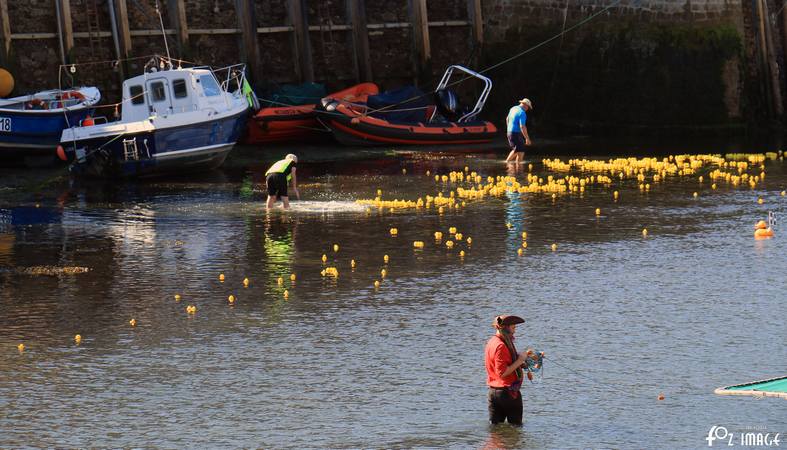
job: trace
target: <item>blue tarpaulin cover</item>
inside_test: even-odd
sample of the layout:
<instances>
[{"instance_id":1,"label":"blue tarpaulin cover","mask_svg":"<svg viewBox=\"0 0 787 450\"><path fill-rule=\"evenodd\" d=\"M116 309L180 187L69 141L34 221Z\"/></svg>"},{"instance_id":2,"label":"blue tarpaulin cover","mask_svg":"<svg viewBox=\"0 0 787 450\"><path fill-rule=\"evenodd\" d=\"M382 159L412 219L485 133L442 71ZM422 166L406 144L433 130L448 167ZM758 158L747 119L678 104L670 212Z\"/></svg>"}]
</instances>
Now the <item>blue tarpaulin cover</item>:
<instances>
[{"instance_id":1,"label":"blue tarpaulin cover","mask_svg":"<svg viewBox=\"0 0 787 450\"><path fill-rule=\"evenodd\" d=\"M387 120L391 122L420 122L426 120L426 107L433 104L431 95L426 95L420 90L412 85L384 92L380 94L368 97L367 104L371 111L371 116ZM389 106L391 107L386 110L377 112L373 111L379 109Z\"/></svg>"}]
</instances>

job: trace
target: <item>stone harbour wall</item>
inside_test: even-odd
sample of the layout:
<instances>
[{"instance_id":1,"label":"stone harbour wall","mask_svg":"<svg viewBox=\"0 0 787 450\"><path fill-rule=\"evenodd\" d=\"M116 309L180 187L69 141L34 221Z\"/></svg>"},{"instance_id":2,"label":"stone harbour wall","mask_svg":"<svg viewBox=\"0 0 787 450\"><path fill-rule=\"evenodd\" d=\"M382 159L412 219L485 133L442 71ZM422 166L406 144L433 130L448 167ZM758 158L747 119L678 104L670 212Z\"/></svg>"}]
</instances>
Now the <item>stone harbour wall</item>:
<instances>
[{"instance_id":1,"label":"stone harbour wall","mask_svg":"<svg viewBox=\"0 0 787 450\"><path fill-rule=\"evenodd\" d=\"M759 20L753 3L728 0L480 0L481 42L473 34L472 0L158 0L173 57L219 67L244 61L249 63L255 88L261 94L283 84L313 81L324 84L329 92L365 80L356 51L349 5L359 3L365 11L371 78L385 90L416 82L426 91L432 89L448 65L457 63L486 73L495 82L484 115L501 125L505 112L521 96L529 96L537 106L533 113L534 126L545 132L563 133L599 130L609 134L624 129L723 126L761 120L773 95L759 45ZM60 83L97 84L108 101L118 101L122 69L133 75L142 70L145 55L165 53L153 0L6 0L11 31L10 52L0 54L0 63L16 77L16 94L55 87ZM109 1L126 6L131 45L129 57L141 57L120 67L112 62L118 59L112 35ZM763 0L770 10L769 21L779 80L784 86L784 26L777 0ZM61 56L55 2L68 2L75 47ZM248 1L258 33L252 38L259 55L250 62L237 8ZM417 40L417 24L413 10L425 1L430 53L424 62ZM304 65L296 34L299 7L307 35L309 69ZM478 93L478 83L462 83L455 88L466 103ZM177 30L177 4L183 6L188 39L182 42ZM62 63L76 63L76 74L59 70ZM92 7L97 10L97 25L87 17Z\"/></svg>"}]
</instances>

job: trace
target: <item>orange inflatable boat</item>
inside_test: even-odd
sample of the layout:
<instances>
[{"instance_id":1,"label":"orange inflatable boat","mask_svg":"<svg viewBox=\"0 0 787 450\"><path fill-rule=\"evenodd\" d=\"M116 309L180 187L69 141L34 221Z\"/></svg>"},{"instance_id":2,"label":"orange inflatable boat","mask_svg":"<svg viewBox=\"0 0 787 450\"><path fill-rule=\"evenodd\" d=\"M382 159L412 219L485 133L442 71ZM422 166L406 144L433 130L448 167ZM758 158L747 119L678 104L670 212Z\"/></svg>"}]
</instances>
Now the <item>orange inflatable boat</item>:
<instances>
[{"instance_id":1,"label":"orange inflatable boat","mask_svg":"<svg viewBox=\"0 0 787 450\"><path fill-rule=\"evenodd\" d=\"M260 144L307 141L318 139L327 135L325 128L316 120L315 104L302 104L304 105L284 106L262 108L248 123L248 128L245 142L249 144ZM362 83L347 89L331 94L330 98L336 98L351 104L362 104L366 102L368 96L379 94L379 87L373 83Z\"/></svg>"},{"instance_id":2,"label":"orange inflatable boat","mask_svg":"<svg viewBox=\"0 0 787 450\"><path fill-rule=\"evenodd\" d=\"M433 93L423 93L415 87L407 87L368 97L366 104L350 103L337 98L325 97L316 108L319 121L332 131L337 141L347 145L385 145L398 144L421 145L451 145L480 144L490 142L498 131L492 123L478 118L493 84L490 79L476 72L458 65L451 65ZM483 82L481 92L472 107L465 107L461 105L457 94L448 88L451 77L457 71Z\"/></svg>"}]
</instances>

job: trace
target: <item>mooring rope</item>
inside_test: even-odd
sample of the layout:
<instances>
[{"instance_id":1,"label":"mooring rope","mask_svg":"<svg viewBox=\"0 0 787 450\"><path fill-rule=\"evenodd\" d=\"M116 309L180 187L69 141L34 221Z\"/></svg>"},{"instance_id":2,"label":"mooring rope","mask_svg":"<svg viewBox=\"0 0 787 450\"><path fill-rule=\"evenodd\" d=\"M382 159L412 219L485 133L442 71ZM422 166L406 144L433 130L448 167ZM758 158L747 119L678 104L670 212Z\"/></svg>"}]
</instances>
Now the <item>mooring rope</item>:
<instances>
[{"instance_id":1,"label":"mooring rope","mask_svg":"<svg viewBox=\"0 0 787 450\"><path fill-rule=\"evenodd\" d=\"M600 15L605 13L619 4L623 0L615 0L607 6L568 28L564 28L562 31L523 51L481 70L477 71L479 74L483 74L499 67L523 56L545 45L586 24ZM420 95L403 101L398 103L374 110L367 111L367 114L379 112L391 107L396 106L431 95L431 93ZM447 84L446 87L454 86L474 77L468 75L453 82Z\"/></svg>"}]
</instances>

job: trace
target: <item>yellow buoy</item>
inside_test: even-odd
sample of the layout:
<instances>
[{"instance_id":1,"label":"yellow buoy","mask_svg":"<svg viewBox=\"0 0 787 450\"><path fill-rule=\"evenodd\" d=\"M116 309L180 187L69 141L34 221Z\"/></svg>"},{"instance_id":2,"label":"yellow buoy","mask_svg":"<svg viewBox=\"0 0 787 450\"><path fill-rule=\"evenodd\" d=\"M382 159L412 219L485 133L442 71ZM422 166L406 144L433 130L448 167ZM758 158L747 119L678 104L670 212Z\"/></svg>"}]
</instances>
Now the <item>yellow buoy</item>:
<instances>
[{"instance_id":1,"label":"yellow buoy","mask_svg":"<svg viewBox=\"0 0 787 450\"><path fill-rule=\"evenodd\" d=\"M396 228L391 228L389 231L390 235L393 236L397 236L398 234L398 229Z\"/></svg>"},{"instance_id":2,"label":"yellow buoy","mask_svg":"<svg viewBox=\"0 0 787 450\"><path fill-rule=\"evenodd\" d=\"M466 243L469 245L473 244L472 243L472 239L473 238L469 237L466 239Z\"/></svg>"},{"instance_id":3,"label":"yellow buoy","mask_svg":"<svg viewBox=\"0 0 787 450\"><path fill-rule=\"evenodd\" d=\"M333 250L334 252L338 252L339 250L339 246L338 244L334 244L333 246Z\"/></svg>"},{"instance_id":4,"label":"yellow buoy","mask_svg":"<svg viewBox=\"0 0 787 450\"><path fill-rule=\"evenodd\" d=\"M323 254L321 260L322 258L322 262L326 262L327 260L327 255L325 254Z\"/></svg>"},{"instance_id":5,"label":"yellow buoy","mask_svg":"<svg viewBox=\"0 0 787 450\"><path fill-rule=\"evenodd\" d=\"M292 273L290 276L290 278L291 282L295 282L297 278L296 275L297 274Z\"/></svg>"},{"instance_id":6,"label":"yellow buoy","mask_svg":"<svg viewBox=\"0 0 787 450\"><path fill-rule=\"evenodd\" d=\"M523 240L526 240L528 236L526 231L523 231L521 235Z\"/></svg>"},{"instance_id":7,"label":"yellow buoy","mask_svg":"<svg viewBox=\"0 0 787 450\"><path fill-rule=\"evenodd\" d=\"M381 273L381 278L385 278L387 274L387 273L386 269L382 269L380 273Z\"/></svg>"},{"instance_id":8,"label":"yellow buoy","mask_svg":"<svg viewBox=\"0 0 787 450\"><path fill-rule=\"evenodd\" d=\"M5 97L9 95L13 91L15 83L14 84L14 79L10 72L5 69L0 68L0 97Z\"/></svg>"},{"instance_id":9,"label":"yellow buoy","mask_svg":"<svg viewBox=\"0 0 787 450\"><path fill-rule=\"evenodd\" d=\"M382 191L383 190L379 189L377 191L377 196L380 197L382 196Z\"/></svg>"},{"instance_id":10,"label":"yellow buoy","mask_svg":"<svg viewBox=\"0 0 787 450\"><path fill-rule=\"evenodd\" d=\"M446 246L446 247L450 249L453 248L454 244L454 242L450 240L449 240L445 242Z\"/></svg>"},{"instance_id":11,"label":"yellow buoy","mask_svg":"<svg viewBox=\"0 0 787 450\"><path fill-rule=\"evenodd\" d=\"M601 210L600 208L596 208L595 213L598 216L602 215L601 214Z\"/></svg>"},{"instance_id":12,"label":"yellow buoy","mask_svg":"<svg viewBox=\"0 0 787 450\"><path fill-rule=\"evenodd\" d=\"M288 290L284 290L283 292L283 296L286 300L289 296L289 294Z\"/></svg>"},{"instance_id":13,"label":"yellow buoy","mask_svg":"<svg viewBox=\"0 0 787 450\"><path fill-rule=\"evenodd\" d=\"M517 251L518 256L522 256L523 254L524 253L522 248L519 248Z\"/></svg>"},{"instance_id":14,"label":"yellow buoy","mask_svg":"<svg viewBox=\"0 0 787 450\"><path fill-rule=\"evenodd\" d=\"M508 229L512 229L513 228L513 224L509 222L508 223L507 221L506 226Z\"/></svg>"},{"instance_id":15,"label":"yellow buoy","mask_svg":"<svg viewBox=\"0 0 787 450\"><path fill-rule=\"evenodd\" d=\"M699 192L694 192L693 195L694 198L697 198L699 194L697 193Z\"/></svg>"},{"instance_id":16,"label":"yellow buoy","mask_svg":"<svg viewBox=\"0 0 787 450\"><path fill-rule=\"evenodd\" d=\"M427 170L426 172L426 176L430 176L430 170Z\"/></svg>"},{"instance_id":17,"label":"yellow buoy","mask_svg":"<svg viewBox=\"0 0 787 450\"><path fill-rule=\"evenodd\" d=\"M436 231L434 234L435 241L436 240L441 240L443 235L442 232Z\"/></svg>"},{"instance_id":18,"label":"yellow buoy","mask_svg":"<svg viewBox=\"0 0 787 450\"><path fill-rule=\"evenodd\" d=\"M25 345L23 343L19 343L21 344L18 344L17 348L20 353L24 352L25 348Z\"/></svg>"},{"instance_id":19,"label":"yellow buoy","mask_svg":"<svg viewBox=\"0 0 787 450\"><path fill-rule=\"evenodd\" d=\"M236 299L234 295L229 295L228 300L228 302L233 305Z\"/></svg>"},{"instance_id":20,"label":"yellow buoy","mask_svg":"<svg viewBox=\"0 0 787 450\"><path fill-rule=\"evenodd\" d=\"M416 248L424 248L424 242L422 241L414 241L413 243L413 247Z\"/></svg>"},{"instance_id":21,"label":"yellow buoy","mask_svg":"<svg viewBox=\"0 0 787 450\"><path fill-rule=\"evenodd\" d=\"M716 183L712 183L711 186L711 188L715 190L717 187Z\"/></svg>"},{"instance_id":22,"label":"yellow buoy","mask_svg":"<svg viewBox=\"0 0 787 450\"><path fill-rule=\"evenodd\" d=\"M465 255L465 251L463 250L461 250L459 254L459 255L462 259Z\"/></svg>"},{"instance_id":23,"label":"yellow buoy","mask_svg":"<svg viewBox=\"0 0 787 450\"><path fill-rule=\"evenodd\" d=\"M244 287L248 287L250 282L248 278L244 278L243 283Z\"/></svg>"},{"instance_id":24,"label":"yellow buoy","mask_svg":"<svg viewBox=\"0 0 787 450\"><path fill-rule=\"evenodd\" d=\"M613 193L613 197L616 201L619 197L619 193L618 191L614 191Z\"/></svg>"},{"instance_id":25,"label":"yellow buoy","mask_svg":"<svg viewBox=\"0 0 787 450\"><path fill-rule=\"evenodd\" d=\"M129 322L130 326L135 327L137 323L137 321L133 318L129 320Z\"/></svg>"},{"instance_id":26,"label":"yellow buoy","mask_svg":"<svg viewBox=\"0 0 787 450\"><path fill-rule=\"evenodd\" d=\"M188 305L186 308L186 312L189 314L195 314L197 310L196 306L194 305Z\"/></svg>"},{"instance_id":27,"label":"yellow buoy","mask_svg":"<svg viewBox=\"0 0 787 450\"><path fill-rule=\"evenodd\" d=\"M759 197L757 201L758 204L763 204L764 202L763 198L761 197Z\"/></svg>"},{"instance_id":28,"label":"yellow buoy","mask_svg":"<svg viewBox=\"0 0 787 450\"><path fill-rule=\"evenodd\" d=\"M277 278L277 283L278 285L282 285L284 282L283 276L282 278L281 276Z\"/></svg>"},{"instance_id":29,"label":"yellow buoy","mask_svg":"<svg viewBox=\"0 0 787 450\"><path fill-rule=\"evenodd\" d=\"M643 228L642 233L643 237L646 237L648 234L648 230L645 228Z\"/></svg>"},{"instance_id":30,"label":"yellow buoy","mask_svg":"<svg viewBox=\"0 0 787 450\"><path fill-rule=\"evenodd\" d=\"M438 213L441 215L444 214L444 207L442 206L441 205L438 209Z\"/></svg>"},{"instance_id":31,"label":"yellow buoy","mask_svg":"<svg viewBox=\"0 0 787 450\"><path fill-rule=\"evenodd\" d=\"M175 301L178 302L181 300L181 295L179 294L175 294L174 297Z\"/></svg>"},{"instance_id":32,"label":"yellow buoy","mask_svg":"<svg viewBox=\"0 0 787 450\"><path fill-rule=\"evenodd\" d=\"M375 279L374 284L375 289L378 289L380 286L380 281L376 280Z\"/></svg>"},{"instance_id":33,"label":"yellow buoy","mask_svg":"<svg viewBox=\"0 0 787 450\"><path fill-rule=\"evenodd\" d=\"M522 244L522 248L527 248L528 245L526 241L523 241Z\"/></svg>"},{"instance_id":34,"label":"yellow buoy","mask_svg":"<svg viewBox=\"0 0 787 450\"><path fill-rule=\"evenodd\" d=\"M389 257L386 253L386 255L384 255L383 259L386 264L389 262Z\"/></svg>"},{"instance_id":35,"label":"yellow buoy","mask_svg":"<svg viewBox=\"0 0 787 450\"><path fill-rule=\"evenodd\" d=\"M553 252L557 250L557 244L555 243L554 242L551 246L551 248Z\"/></svg>"},{"instance_id":36,"label":"yellow buoy","mask_svg":"<svg viewBox=\"0 0 787 450\"><path fill-rule=\"evenodd\" d=\"M455 234L457 232L457 228L452 226L453 227L449 227L449 234Z\"/></svg>"},{"instance_id":37,"label":"yellow buoy","mask_svg":"<svg viewBox=\"0 0 787 450\"><path fill-rule=\"evenodd\" d=\"M787 195L787 191L783 191L785 190L781 191L780 195L782 196L786 196Z\"/></svg>"},{"instance_id":38,"label":"yellow buoy","mask_svg":"<svg viewBox=\"0 0 787 450\"><path fill-rule=\"evenodd\" d=\"M458 241L462 241L463 238L463 234L461 233L456 233L455 235L455 239Z\"/></svg>"},{"instance_id":39,"label":"yellow buoy","mask_svg":"<svg viewBox=\"0 0 787 450\"><path fill-rule=\"evenodd\" d=\"M402 174L406 174L407 173L406 168L403 168L402 170Z\"/></svg>"},{"instance_id":40,"label":"yellow buoy","mask_svg":"<svg viewBox=\"0 0 787 450\"><path fill-rule=\"evenodd\" d=\"M82 336L80 334L76 334L74 337L74 340L77 345L79 345L80 344L82 340Z\"/></svg>"},{"instance_id":41,"label":"yellow buoy","mask_svg":"<svg viewBox=\"0 0 787 450\"><path fill-rule=\"evenodd\" d=\"M219 276L219 280L220 282L224 282L225 280L225 276L222 272Z\"/></svg>"},{"instance_id":42,"label":"yellow buoy","mask_svg":"<svg viewBox=\"0 0 787 450\"><path fill-rule=\"evenodd\" d=\"M355 268L356 266L356 261L353 259L352 258L350 262L351 268Z\"/></svg>"}]
</instances>

